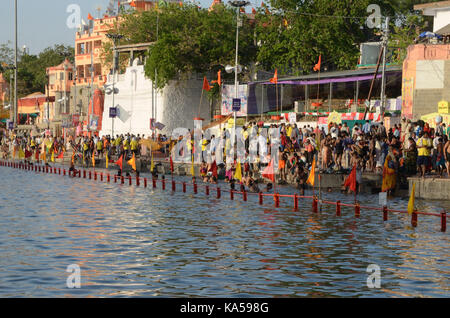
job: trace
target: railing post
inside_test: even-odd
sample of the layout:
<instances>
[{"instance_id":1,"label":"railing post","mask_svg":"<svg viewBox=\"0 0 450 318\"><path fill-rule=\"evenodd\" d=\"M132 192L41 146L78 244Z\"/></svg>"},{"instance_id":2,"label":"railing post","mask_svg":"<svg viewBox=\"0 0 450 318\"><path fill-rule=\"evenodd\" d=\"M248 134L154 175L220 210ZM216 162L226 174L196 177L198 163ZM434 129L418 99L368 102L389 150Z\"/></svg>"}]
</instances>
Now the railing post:
<instances>
[{"instance_id":1,"label":"railing post","mask_svg":"<svg viewBox=\"0 0 450 318\"><path fill-rule=\"evenodd\" d=\"M172 191L175 192L176 190L176 184L174 180L172 180Z\"/></svg>"},{"instance_id":2,"label":"railing post","mask_svg":"<svg viewBox=\"0 0 450 318\"><path fill-rule=\"evenodd\" d=\"M317 213L318 211L318 201L316 197L313 198L312 209L314 213Z\"/></svg>"},{"instance_id":3,"label":"railing post","mask_svg":"<svg viewBox=\"0 0 450 318\"><path fill-rule=\"evenodd\" d=\"M186 193L186 184L187 183L183 182L182 189L183 193Z\"/></svg>"},{"instance_id":4,"label":"railing post","mask_svg":"<svg viewBox=\"0 0 450 318\"><path fill-rule=\"evenodd\" d=\"M383 221L387 221L388 219L388 210L387 206L383 206Z\"/></svg>"},{"instance_id":5,"label":"railing post","mask_svg":"<svg viewBox=\"0 0 450 318\"><path fill-rule=\"evenodd\" d=\"M243 194L243 201L246 202L247 200L247 193L244 189Z\"/></svg>"},{"instance_id":6,"label":"railing post","mask_svg":"<svg viewBox=\"0 0 450 318\"><path fill-rule=\"evenodd\" d=\"M411 223L412 227L417 227L418 221L418 215L416 211L413 211L411 217Z\"/></svg>"},{"instance_id":7,"label":"railing post","mask_svg":"<svg viewBox=\"0 0 450 318\"><path fill-rule=\"evenodd\" d=\"M279 207L280 203L279 194L277 193L274 194L274 199L275 207Z\"/></svg>"},{"instance_id":8,"label":"railing post","mask_svg":"<svg viewBox=\"0 0 450 318\"><path fill-rule=\"evenodd\" d=\"M144 188L147 188L147 178L144 178Z\"/></svg>"},{"instance_id":9,"label":"railing post","mask_svg":"<svg viewBox=\"0 0 450 318\"><path fill-rule=\"evenodd\" d=\"M152 184L153 188L156 188L156 179L153 178L152 180Z\"/></svg>"},{"instance_id":10,"label":"railing post","mask_svg":"<svg viewBox=\"0 0 450 318\"><path fill-rule=\"evenodd\" d=\"M341 203L339 199L336 204L336 216L341 216Z\"/></svg>"},{"instance_id":11,"label":"railing post","mask_svg":"<svg viewBox=\"0 0 450 318\"><path fill-rule=\"evenodd\" d=\"M446 232L446 214L445 209L442 213L441 211L441 232Z\"/></svg>"},{"instance_id":12,"label":"railing post","mask_svg":"<svg viewBox=\"0 0 450 318\"><path fill-rule=\"evenodd\" d=\"M163 179L162 180L162 190L165 190L166 188L166 182L165 181L167 180Z\"/></svg>"},{"instance_id":13,"label":"railing post","mask_svg":"<svg viewBox=\"0 0 450 318\"><path fill-rule=\"evenodd\" d=\"M206 196L209 196L210 194L210 190L208 185L206 185L205 188L205 192Z\"/></svg>"},{"instance_id":14,"label":"railing post","mask_svg":"<svg viewBox=\"0 0 450 318\"><path fill-rule=\"evenodd\" d=\"M259 197L259 204L262 205L263 205L263 193L261 192L260 191L258 195Z\"/></svg>"},{"instance_id":15,"label":"railing post","mask_svg":"<svg viewBox=\"0 0 450 318\"><path fill-rule=\"evenodd\" d=\"M217 199L220 199L221 197L221 191L220 187L217 187Z\"/></svg>"},{"instance_id":16,"label":"railing post","mask_svg":"<svg viewBox=\"0 0 450 318\"><path fill-rule=\"evenodd\" d=\"M359 218L360 216L360 205L361 204L357 203L355 205L355 218Z\"/></svg>"},{"instance_id":17,"label":"railing post","mask_svg":"<svg viewBox=\"0 0 450 318\"><path fill-rule=\"evenodd\" d=\"M197 194L198 190L197 185L195 182L193 185L194 194Z\"/></svg>"},{"instance_id":18,"label":"railing post","mask_svg":"<svg viewBox=\"0 0 450 318\"><path fill-rule=\"evenodd\" d=\"M230 190L230 200L234 200L234 191L232 190Z\"/></svg>"},{"instance_id":19,"label":"railing post","mask_svg":"<svg viewBox=\"0 0 450 318\"><path fill-rule=\"evenodd\" d=\"M140 185L140 179L137 175L136 177L136 186L139 187Z\"/></svg>"},{"instance_id":20,"label":"railing post","mask_svg":"<svg viewBox=\"0 0 450 318\"><path fill-rule=\"evenodd\" d=\"M297 211L298 211L298 195L296 194L294 194L294 210Z\"/></svg>"}]
</instances>

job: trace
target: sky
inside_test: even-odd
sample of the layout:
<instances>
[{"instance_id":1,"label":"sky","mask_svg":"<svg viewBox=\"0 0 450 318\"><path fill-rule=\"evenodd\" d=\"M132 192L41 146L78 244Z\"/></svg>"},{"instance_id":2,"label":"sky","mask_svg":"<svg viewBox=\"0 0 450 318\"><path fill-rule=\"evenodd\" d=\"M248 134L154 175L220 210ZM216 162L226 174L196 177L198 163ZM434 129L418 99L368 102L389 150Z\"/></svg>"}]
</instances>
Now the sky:
<instances>
[{"instance_id":1,"label":"sky","mask_svg":"<svg viewBox=\"0 0 450 318\"><path fill-rule=\"evenodd\" d=\"M68 5L75 4L81 8L81 15L86 22L88 13L97 18L97 8L102 7L102 14L109 4L109 0L18 0L18 45L19 49L26 45L29 50L30 54L37 54L46 48L57 44L61 44L74 46L76 29L70 29L67 25L67 21L71 13L67 13ZM14 0L1 0L0 15L0 44L7 43L9 39L14 44ZM203 7L209 7L213 0L196 0ZM253 4L257 1L249 1ZM227 2L227 0L222 1Z\"/></svg>"}]
</instances>

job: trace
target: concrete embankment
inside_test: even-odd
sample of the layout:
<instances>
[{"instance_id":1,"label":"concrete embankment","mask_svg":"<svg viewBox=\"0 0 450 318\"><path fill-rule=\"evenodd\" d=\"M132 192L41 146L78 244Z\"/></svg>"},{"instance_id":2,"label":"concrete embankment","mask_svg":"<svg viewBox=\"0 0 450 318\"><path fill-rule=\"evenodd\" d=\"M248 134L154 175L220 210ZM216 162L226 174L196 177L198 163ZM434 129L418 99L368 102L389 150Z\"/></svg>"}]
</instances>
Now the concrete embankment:
<instances>
[{"instance_id":1,"label":"concrete embankment","mask_svg":"<svg viewBox=\"0 0 450 318\"><path fill-rule=\"evenodd\" d=\"M415 196L416 198L436 200L450 200L450 179L442 178L435 178L429 177L424 179L417 177L408 178L409 186L409 194L411 194L412 188L414 183L416 184L415 191Z\"/></svg>"}]
</instances>

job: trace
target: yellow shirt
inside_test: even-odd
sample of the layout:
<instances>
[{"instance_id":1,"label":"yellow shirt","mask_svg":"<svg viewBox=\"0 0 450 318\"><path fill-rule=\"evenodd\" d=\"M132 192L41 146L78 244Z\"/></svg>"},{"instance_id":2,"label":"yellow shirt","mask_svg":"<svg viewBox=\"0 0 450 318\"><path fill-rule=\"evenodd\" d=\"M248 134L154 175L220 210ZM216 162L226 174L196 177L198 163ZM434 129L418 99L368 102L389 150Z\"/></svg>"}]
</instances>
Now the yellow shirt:
<instances>
[{"instance_id":1,"label":"yellow shirt","mask_svg":"<svg viewBox=\"0 0 450 318\"><path fill-rule=\"evenodd\" d=\"M422 137L417 141L418 155L419 156L429 156L431 155L431 151L430 148L426 148L432 146L432 142L431 139Z\"/></svg>"}]
</instances>

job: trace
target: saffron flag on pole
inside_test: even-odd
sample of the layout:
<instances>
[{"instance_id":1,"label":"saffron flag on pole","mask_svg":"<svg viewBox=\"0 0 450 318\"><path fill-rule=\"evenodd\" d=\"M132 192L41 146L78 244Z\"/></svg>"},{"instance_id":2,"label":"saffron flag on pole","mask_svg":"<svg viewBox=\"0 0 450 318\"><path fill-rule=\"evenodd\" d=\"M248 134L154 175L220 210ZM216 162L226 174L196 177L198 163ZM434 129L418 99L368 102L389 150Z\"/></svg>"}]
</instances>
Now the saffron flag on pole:
<instances>
[{"instance_id":1,"label":"saffron flag on pole","mask_svg":"<svg viewBox=\"0 0 450 318\"><path fill-rule=\"evenodd\" d=\"M309 184L314 187L315 181L315 164L316 166L315 157L313 160L310 174L307 180L307 184Z\"/></svg>"},{"instance_id":2,"label":"saffron flag on pole","mask_svg":"<svg viewBox=\"0 0 450 318\"><path fill-rule=\"evenodd\" d=\"M274 163L274 159L272 159L267 167L263 170L262 177L270 180L273 182L275 182Z\"/></svg>"},{"instance_id":3,"label":"saffron flag on pole","mask_svg":"<svg viewBox=\"0 0 450 318\"><path fill-rule=\"evenodd\" d=\"M344 183L344 187L348 188L352 191L356 193L356 165L355 165L352 170L348 177L346 179Z\"/></svg>"},{"instance_id":4,"label":"saffron flag on pole","mask_svg":"<svg viewBox=\"0 0 450 318\"><path fill-rule=\"evenodd\" d=\"M151 163L151 169L150 167L151 172L153 172L155 167L154 162L153 154L152 152Z\"/></svg>"},{"instance_id":5,"label":"saffron flag on pole","mask_svg":"<svg viewBox=\"0 0 450 318\"><path fill-rule=\"evenodd\" d=\"M191 171L190 171L192 176L195 177L194 161L194 157L192 156Z\"/></svg>"},{"instance_id":6,"label":"saffron flag on pole","mask_svg":"<svg viewBox=\"0 0 450 318\"><path fill-rule=\"evenodd\" d=\"M88 20L94 20L93 16L89 13L88 16Z\"/></svg>"},{"instance_id":7,"label":"saffron flag on pole","mask_svg":"<svg viewBox=\"0 0 450 318\"><path fill-rule=\"evenodd\" d=\"M119 165L121 170L123 170L123 162L122 164L123 159L123 155L122 154L117 162L114 163L118 165Z\"/></svg>"},{"instance_id":8,"label":"saffron flag on pole","mask_svg":"<svg viewBox=\"0 0 450 318\"><path fill-rule=\"evenodd\" d=\"M410 215L414 212L415 196L415 183L413 183L412 189L408 204L408 208L407 210Z\"/></svg>"},{"instance_id":9,"label":"saffron flag on pole","mask_svg":"<svg viewBox=\"0 0 450 318\"><path fill-rule=\"evenodd\" d=\"M217 80L214 80L211 82L212 84L217 83L220 87L221 85L221 70L219 70L217 74Z\"/></svg>"},{"instance_id":10,"label":"saffron flag on pole","mask_svg":"<svg viewBox=\"0 0 450 318\"><path fill-rule=\"evenodd\" d=\"M207 81L206 77L204 77L203 86L203 90L210 91L211 88L208 81Z\"/></svg>"},{"instance_id":11,"label":"saffron flag on pole","mask_svg":"<svg viewBox=\"0 0 450 318\"><path fill-rule=\"evenodd\" d=\"M316 71L320 71L321 67L321 56L320 54L318 63L314 66L313 70Z\"/></svg>"},{"instance_id":12,"label":"saffron flag on pole","mask_svg":"<svg viewBox=\"0 0 450 318\"><path fill-rule=\"evenodd\" d=\"M240 162L238 159L237 163L236 170L235 169L234 179L236 179L240 181L241 183L242 179L242 171Z\"/></svg>"},{"instance_id":13,"label":"saffron flag on pole","mask_svg":"<svg viewBox=\"0 0 450 318\"><path fill-rule=\"evenodd\" d=\"M127 162L132 168L135 172L136 170L136 160L134 152L132 158L132 159Z\"/></svg>"},{"instance_id":14,"label":"saffron flag on pole","mask_svg":"<svg viewBox=\"0 0 450 318\"><path fill-rule=\"evenodd\" d=\"M136 7L136 3L133 1L135 0L131 1L130 6L132 7Z\"/></svg>"},{"instance_id":15,"label":"saffron flag on pole","mask_svg":"<svg viewBox=\"0 0 450 318\"><path fill-rule=\"evenodd\" d=\"M270 79L270 82L276 84L277 84L278 80L277 70L276 68L274 75L274 77Z\"/></svg>"},{"instance_id":16,"label":"saffron flag on pole","mask_svg":"<svg viewBox=\"0 0 450 318\"><path fill-rule=\"evenodd\" d=\"M19 159L24 159L25 158L25 154L22 149L23 148L19 148Z\"/></svg>"}]
</instances>

